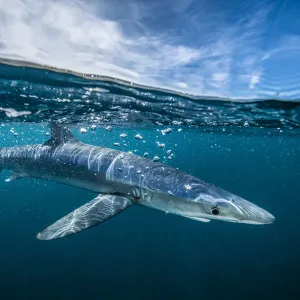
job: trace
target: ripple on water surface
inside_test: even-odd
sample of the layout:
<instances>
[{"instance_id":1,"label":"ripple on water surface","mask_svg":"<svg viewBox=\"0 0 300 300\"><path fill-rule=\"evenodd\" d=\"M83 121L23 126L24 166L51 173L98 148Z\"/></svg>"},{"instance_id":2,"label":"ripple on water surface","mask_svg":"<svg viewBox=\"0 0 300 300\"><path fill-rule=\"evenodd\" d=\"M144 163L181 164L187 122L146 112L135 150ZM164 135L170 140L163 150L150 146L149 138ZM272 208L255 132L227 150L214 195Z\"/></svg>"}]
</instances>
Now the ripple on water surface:
<instances>
[{"instance_id":1,"label":"ripple on water surface","mask_svg":"<svg viewBox=\"0 0 300 300\"><path fill-rule=\"evenodd\" d=\"M113 78L92 75L78 74L65 70L57 70L31 64L32 65L15 66L10 60L10 64L0 63L0 95L1 99L0 116L2 122L12 121L39 122L59 121L63 123L90 123L109 126L114 125L129 126L134 125L143 126L160 125L220 128L239 127L252 127L288 129L300 128L300 103L296 101L282 101L271 99L250 99L241 101L222 98L197 96L143 86ZM168 134L170 129L166 128L164 134Z\"/></svg>"}]
</instances>

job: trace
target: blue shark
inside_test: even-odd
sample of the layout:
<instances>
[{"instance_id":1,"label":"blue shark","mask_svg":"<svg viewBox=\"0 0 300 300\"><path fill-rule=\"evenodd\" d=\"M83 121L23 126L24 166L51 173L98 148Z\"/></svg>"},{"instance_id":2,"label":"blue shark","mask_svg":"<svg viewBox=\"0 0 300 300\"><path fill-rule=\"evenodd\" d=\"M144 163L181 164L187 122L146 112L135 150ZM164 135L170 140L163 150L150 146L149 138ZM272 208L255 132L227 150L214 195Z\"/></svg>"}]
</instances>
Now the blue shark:
<instances>
[{"instance_id":1,"label":"blue shark","mask_svg":"<svg viewBox=\"0 0 300 300\"><path fill-rule=\"evenodd\" d=\"M274 216L262 208L240 197L186 173L159 162L155 162L147 158L116 150L82 143L78 141L66 126L54 124L51 127L51 137L46 143L42 144L0 148L0 169L12 170L12 174L6 181L12 181L26 177L36 178L64 184L84 189L97 193L94 199L71 212L37 234L37 238L41 240L50 240L67 236L77 233L97 225L124 211L134 204L138 204L172 214L203 222L208 222L212 220L252 224L269 224L275 220Z\"/></svg>"}]
</instances>

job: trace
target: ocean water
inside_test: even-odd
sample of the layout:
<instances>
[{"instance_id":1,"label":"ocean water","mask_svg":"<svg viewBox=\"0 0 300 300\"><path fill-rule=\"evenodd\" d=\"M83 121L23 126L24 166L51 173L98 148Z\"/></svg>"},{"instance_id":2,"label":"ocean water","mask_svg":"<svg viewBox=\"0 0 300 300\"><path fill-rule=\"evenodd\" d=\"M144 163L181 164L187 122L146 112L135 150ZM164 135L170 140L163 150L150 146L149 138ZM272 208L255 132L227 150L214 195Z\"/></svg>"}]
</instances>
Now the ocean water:
<instances>
[{"instance_id":1,"label":"ocean water","mask_svg":"<svg viewBox=\"0 0 300 300\"><path fill-rule=\"evenodd\" d=\"M265 208L277 218L273 224L257 226L214 221L203 223L160 212L136 205L99 226L66 238L50 241L40 241L35 238L37 233L72 210L95 197L95 193L50 182L27 178L8 183L4 181L10 173L5 170L0 173L0 236L1 244L0 267L0 299L257 299L299 299L300 253L300 216L299 212L300 178L300 105L298 101L290 102L271 99L265 101L252 99L246 102L234 102L227 99L180 94L165 90L152 89L108 78L93 77L83 74L73 74L15 62L2 61L0 68L0 147L40 143L49 139L49 121L55 121L68 124L76 137L86 143L129 151L142 156L146 151L152 159L156 154L165 163L225 189ZM171 128L171 134L161 134L167 128ZM173 153L172 159L168 159L167 149ZM144 139L134 139L139 133ZM127 134L126 139L119 136L123 133ZM113 144L120 143L120 148Z\"/></svg>"}]
</instances>

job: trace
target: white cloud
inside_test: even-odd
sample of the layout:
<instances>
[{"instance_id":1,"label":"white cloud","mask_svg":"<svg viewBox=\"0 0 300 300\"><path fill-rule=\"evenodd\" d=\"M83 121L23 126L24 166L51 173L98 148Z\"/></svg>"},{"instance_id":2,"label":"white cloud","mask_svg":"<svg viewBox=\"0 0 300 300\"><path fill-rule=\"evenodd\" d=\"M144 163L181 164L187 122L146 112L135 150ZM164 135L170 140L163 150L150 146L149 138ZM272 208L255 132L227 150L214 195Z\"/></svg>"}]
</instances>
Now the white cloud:
<instances>
[{"instance_id":1,"label":"white cloud","mask_svg":"<svg viewBox=\"0 0 300 300\"><path fill-rule=\"evenodd\" d=\"M225 82L228 77L228 74L226 73L216 73L212 74L213 81L214 80L218 82Z\"/></svg>"},{"instance_id":2,"label":"white cloud","mask_svg":"<svg viewBox=\"0 0 300 300\"><path fill-rule=\"evenodd\" d=\"M174 45L166 42L158 36L142 36L134 39L124 34L120 25L115 21L108 20L90 12L89 7L83 7L75 1L60 2L56 1L34 0L26 1L14 0L8 1L0 0L1 24L2 29L1 36L2 45L0 52L1 56L19 56L30 61L48 64L81 72L96 73L140 82L149 79L149 74L159 75L160 70L178 68L199 58L200 52L196 49L182 45Z\"/></svg>"},{"instance_id":3,"label":"white cloud","mask_svg":"<svg viewBox=\"0 0 300 300\"><path fill-rule=\"evenodd\" d=\"M177 89L196 94L206 94L224 96L245 96L251 90L255 90L264 71L260 64L265 54L259 47L264 27L270 8L262 3L258 8L254 7L250 14L244 16L236 22L228 22L229 11L221 11L209 1L183 1L179 0L143 2L131 0L125 1L106 0L96 1L64 0L0 0L0 57L18 58L81 72L112 76L142 84Z\"/></svg>"},{"instance_id":4,"label":"white cloud","mask_svg":"<svg viewBox=\"0 0 300 300\"><path fill-rule=\"evenodd\" d=\"M251 75L250 81L249 88L252 89L256 86L255 85L259 83L260 81L260 75L253 75L252 77Z\"/></svg>"}]
</instances>

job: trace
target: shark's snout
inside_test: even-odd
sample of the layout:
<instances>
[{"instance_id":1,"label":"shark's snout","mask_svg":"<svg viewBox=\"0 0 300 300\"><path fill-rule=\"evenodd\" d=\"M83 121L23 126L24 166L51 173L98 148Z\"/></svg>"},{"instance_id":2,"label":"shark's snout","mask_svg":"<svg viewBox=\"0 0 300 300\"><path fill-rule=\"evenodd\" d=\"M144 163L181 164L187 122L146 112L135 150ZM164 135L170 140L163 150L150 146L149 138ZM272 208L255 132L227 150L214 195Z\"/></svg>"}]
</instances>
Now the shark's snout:
<instances>
[{"instance_id":1,"label":"shark's snout","mask_svg":"<svg viewBox=\"0 0 300 300\"><path fill-rule=\"evenodd\" d=\"M240 216L240 223L255 224L269 224L274 222L275 221L275 217L270 213L264 209L246 200L240 198L238 201L234 201L233 204L238 211Z\"/></svg>"},{"instance_id":2,"label":"shark's snout","mask_svg":"<svg viewBox=\"0 0 300 300\"><path fill-rule=\"evenodd\" d=\"M263 215L259 216L251 216L249 217L251 218L240 221L240 223L253 224L270 224L274 222L275 221L275 217L273 215L266 211L264 211Z\"/></svg>"}]
</instances>

